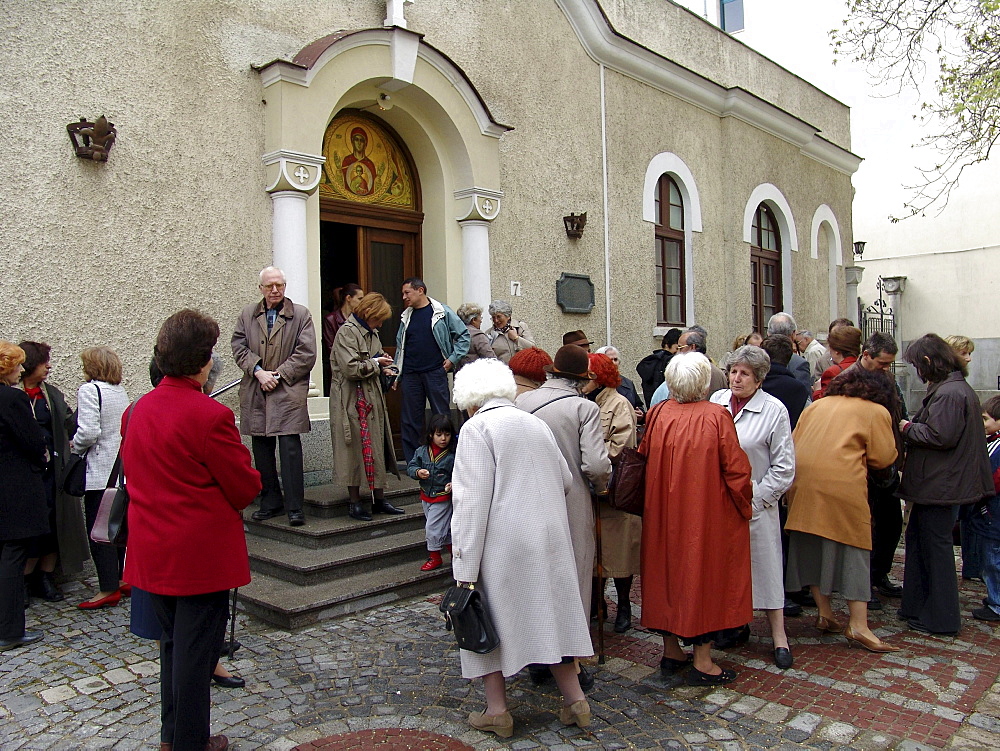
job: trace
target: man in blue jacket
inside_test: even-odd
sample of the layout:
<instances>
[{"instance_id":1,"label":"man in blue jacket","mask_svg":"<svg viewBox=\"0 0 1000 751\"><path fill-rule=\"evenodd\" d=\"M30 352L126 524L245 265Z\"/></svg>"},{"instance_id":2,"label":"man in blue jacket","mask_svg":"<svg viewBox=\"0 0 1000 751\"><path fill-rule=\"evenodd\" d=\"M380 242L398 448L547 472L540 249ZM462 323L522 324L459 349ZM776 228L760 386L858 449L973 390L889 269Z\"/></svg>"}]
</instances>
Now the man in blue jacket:
<instances>
[{"instance_id":1,"label":"man in blue jacket","mask_svg":"<svg viewBox=\"0 0 1000 751\"><path fill-rule=\"evenodd\" d=\"M396 342L395 365L399 372L397 383L402 389L401 410L401 435L405 461L409 462L423 438L425 405L428 400L433 414L449 414L450 395L447 374L454 371L460 360L468 353L471 338L467 327L451 308L428 296L426 284L421 279L413 277L405 280L402 286L402 297L405 308L402 314Z\"/></svg>"}]
</instances>

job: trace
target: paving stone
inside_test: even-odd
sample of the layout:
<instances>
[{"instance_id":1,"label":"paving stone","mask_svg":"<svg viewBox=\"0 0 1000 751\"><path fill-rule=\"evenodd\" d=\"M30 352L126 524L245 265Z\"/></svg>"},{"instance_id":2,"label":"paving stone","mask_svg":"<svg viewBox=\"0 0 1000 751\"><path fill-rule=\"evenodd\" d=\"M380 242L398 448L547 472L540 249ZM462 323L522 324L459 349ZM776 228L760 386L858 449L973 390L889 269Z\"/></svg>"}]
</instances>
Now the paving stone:
<instances>
[{"instance_id":1,"label":"paving stone","mask_svg":"<svg viewBox=\"0 0 1000 751\"><path fill-rule=\"evenodd\" d=\"M61 703L77 695L76 690L72 687L67 685L63 685L41 691L40 695L43 700L49 703Z\"/></svg>"},{"instance_id":2,"label":"paving stone","mask_svg":"<svg viewBox=\"0 0 1000 751\"><path fill-rule=\"evenodd\" d=\"M828 740L835 744L846 745L850 743L859 732L857 728L846 723L840 722L833 722L823 727L819 732L819 736Z\"/></svg>"}]
</instances>

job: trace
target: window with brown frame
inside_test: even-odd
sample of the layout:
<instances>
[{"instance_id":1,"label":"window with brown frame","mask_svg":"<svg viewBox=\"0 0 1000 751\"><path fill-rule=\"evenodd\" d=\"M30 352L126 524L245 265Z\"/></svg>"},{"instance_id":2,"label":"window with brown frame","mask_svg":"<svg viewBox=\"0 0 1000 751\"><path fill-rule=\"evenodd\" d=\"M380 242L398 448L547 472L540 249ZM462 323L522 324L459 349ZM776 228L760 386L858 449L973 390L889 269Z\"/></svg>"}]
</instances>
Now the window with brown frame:
<instances>
[{"instance_id":1,"label":"window with brown frame","mask_svg":"<svg viewBox=\"0 0 1000 751\"><path fill-rule=\"evenodd\" d=\"M751 325L754 330L764 334L767 323L771 316L782 309L781 270L781 239L776 220L771 209L762 202L755 212L752 228L751 249Z\"/></svg>"},{"instance_id":2,"label":"window with brown frame","mask_svg":"<svg viewBox=\"0 0 1000 751\"><path fill-rule=\"evenodd\" d=\"M684 325L686 315L685 282L684 208L682 197L675 181L665 173L658 180L654 196L657 221L655 229L655 245L657 318L660 325Z\"/></svg>"}]
</instances>

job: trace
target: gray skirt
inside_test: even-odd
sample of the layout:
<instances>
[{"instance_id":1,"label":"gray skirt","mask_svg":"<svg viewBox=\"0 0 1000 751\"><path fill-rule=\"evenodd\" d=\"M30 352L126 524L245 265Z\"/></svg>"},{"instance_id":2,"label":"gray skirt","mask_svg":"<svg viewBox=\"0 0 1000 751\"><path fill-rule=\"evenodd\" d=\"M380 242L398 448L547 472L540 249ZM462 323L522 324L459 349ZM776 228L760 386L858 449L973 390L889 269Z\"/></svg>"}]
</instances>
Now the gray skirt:
<instances>
[{"instance_id":1,"label":"gray skirt","mask_svg":"<svg viewBox=\"0 0 1000 751\"><path fill-rule=\"evenodd\" d=\"M786 580L786 591L794 592L808 586L817 585L822 594L828 596L837 591L847 600L868 602L871 597L870 566L870 551L848 545L800 531L790 531Z\"/></svg>"}]
</instances>

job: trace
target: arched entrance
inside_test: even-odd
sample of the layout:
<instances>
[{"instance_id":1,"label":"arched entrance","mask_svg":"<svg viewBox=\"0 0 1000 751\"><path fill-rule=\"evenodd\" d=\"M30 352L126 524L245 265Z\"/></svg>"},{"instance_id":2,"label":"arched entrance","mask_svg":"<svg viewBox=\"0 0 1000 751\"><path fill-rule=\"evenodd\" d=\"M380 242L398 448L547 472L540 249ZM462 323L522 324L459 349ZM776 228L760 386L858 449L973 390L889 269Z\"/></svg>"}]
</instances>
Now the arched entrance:
<instances>
[{"instance_id":1,"label":"arched entrance","mask_svg":"<svg viewBox=\"0 0 1000 751\"><path fill-rule=\"evenodd\" d=\"M324 166L318 189L320 204L319 258L321 305L324 317L333 311L334 291L347 283L358 283L365 292L379 292L396 307L402 279L422 275L421 230L424 216L421 210L420 181L411 157L403 142L387 123L359 110L345 108L328 124L323 143ZM385 322L380 333L386 353L393 354L398 319L394 316ZM329 342L324 342L324 393L329 392Z\"/></svg>"}]
</instances>

